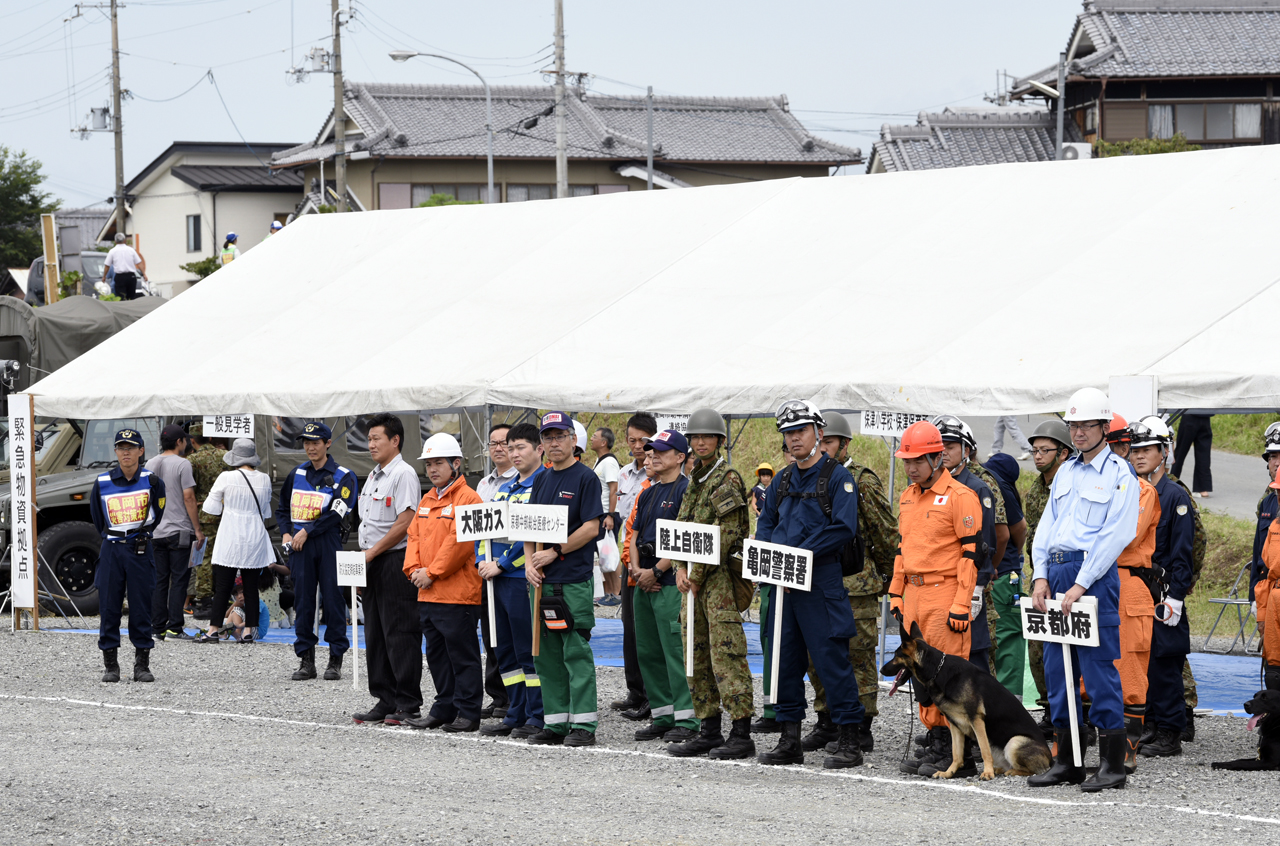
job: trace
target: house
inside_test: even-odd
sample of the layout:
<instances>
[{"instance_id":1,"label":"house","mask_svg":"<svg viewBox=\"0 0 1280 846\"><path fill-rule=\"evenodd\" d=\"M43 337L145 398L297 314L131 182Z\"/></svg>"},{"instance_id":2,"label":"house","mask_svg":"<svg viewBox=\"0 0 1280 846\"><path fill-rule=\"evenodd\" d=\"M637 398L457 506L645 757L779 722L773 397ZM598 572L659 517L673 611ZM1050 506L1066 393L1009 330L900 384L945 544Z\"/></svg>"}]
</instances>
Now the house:
<instances>
[{"instance_id":1,"label":"house","mask_svg":"<svg viewBox=\"0 0 1280 846\"><path fill-rule=\"evenodd\" d=\"M1178 133L1205 148L1277 143L1280 137L1280 0L1084 0L1082 13L1078 15L1065 46L1067 62L1066 113L1084 139L1119 142L1142 138L1167 139ZM1057 64L1016 82L1011 95L1021 99L1047 97L1034 83L1057 88Z\"/></svg>"},{"instance_id":2,"label":"house","mask_svg":"<svg viewBox=\"0 0 1280 846\"><path fill-rule=\"evenodd\" d=\"M948 108L940 113L920 112L915 125L882 125L879 139L874 143L867 167L868 174L1018 162L1052 161L1056 155L1056 116L1051 112L1037 109L989 107L972 109ZM1076 142L1083 140L1073 126L1064 126L1064 142Z\"/></svg>"},{"instance_id":3,"label":"house","mask_svg":"<svg viewBox=\"0 0 1280 846\"><path fill-rule=\"evenodd\" d=\"M218 255L227 232L237 232L240 250L249 249L267 237L272 220L287 221L303 189L303 178L296 173L274 171L265 166L271 155L296 145L281 143L247 144L235 142L177 142L172 144L126 184L127 232L137 236L137 246L147 260L147 275L157 293L170 298L196 282L198 277L179 266ZM112 210L98 237L110 242L116 230L116 212Z\"/></svg>"},{"instance_id":4,"label":"house","mask_svg":"<svg viewBox=\"0 0 1280 846\"><path fill-rule=\"evenodd\" d=\"M346 82L344 102L348 189L360 209L399 209L416 207L433 194L443 193L463 201L483 201L487 192L485 95L482 86L395 84ZM653 105L655 186L666 189L800 176L827 176L833 167L862 162L860 150L816 138L790 113L786 96L751 98L654 96ZM568 174L571 196L645 189L648 107L645 97L614 97L571 88L566 99ZM497 201L510 202L552 198L556 189L554 93L550 86L496 86L491 89L494 136L494 180ZM301 212L318 205L322 167L326 202L331 203L334 121L332 112L312 142L275 153L271 161L272 170L301 172L311 195L298 206Z\"/></svg>"}]
</instances>

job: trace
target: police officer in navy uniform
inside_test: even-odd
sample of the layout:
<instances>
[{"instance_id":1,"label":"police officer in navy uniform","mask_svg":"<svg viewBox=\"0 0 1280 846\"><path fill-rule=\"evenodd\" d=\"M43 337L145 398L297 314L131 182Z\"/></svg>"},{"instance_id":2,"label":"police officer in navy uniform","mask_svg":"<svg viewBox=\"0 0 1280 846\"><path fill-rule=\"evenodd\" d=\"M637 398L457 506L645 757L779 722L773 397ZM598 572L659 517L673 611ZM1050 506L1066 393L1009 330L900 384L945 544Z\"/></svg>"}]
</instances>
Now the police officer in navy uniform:
<instances>
[{"instance_id":1,"label":"police officer in navy uniform","mask_svg":"<svg viewBox=\"0 0 1280 846\"><path fill-rule=\"evenodd\" d=\"M796 764L805 761L799 732L807 704L803 679L807 669L806 653L826 687L830 714L839 731L836 752L823 761L826 768L858 767L864 762L857 735L865 714L848 651L848 641L855 633L855 622L843 582L840 555L845 546L856 537L858 526L858 496L856 484L848 470L819 450L826 420L813 403L795 399L781 404L775 416L789 454L797 461L786 469L786 496L779 496L781 473L766 492L765 503L757 522L755 539L809 550L814 558L809 591L788 590L782 607L781 654L775 711L782 733L776 748L757 757L761 764ZM831 464L827 486L831 514L826 515L818 494L818 482ZM771 630L778 603L773 603L763 626Z\"/></svg>"},{"instance_id":2,"label":"police officer in navy uniform","mask_svg":"<svg viewBox=\"0 0 1280 846\"><path fill-rule=\"evenodd\" d=\"M330 658L323 677L327 680L340 679L344 653L350 648L346 625L346 602L338 585L336 555L342 545L343 518L357 505L358 484L356 475L327 455L333 433L324 422L314 421L305 424L300 435L308 460L284 478L276 514L284 545L290 549L289 564L294 585L296 614L294 650L301 663L292 676L293 681L316 679L315 649L318 641L314 628L317 586L320 594Z\"/></svg>"},{"instance_id":3,"label":"police officer in navy uniform","mask_svg":"<svg viewBox=\"0 0 1280 846\"><path fill-rule=\"evenodd\" d=\"M95 479L90 498L92 521L103 537L95 579L100 601L100 628L98 644L103 653L104 669L102 682L119 682L118 650L121 640L119 630L126 590L129 602L129 637L135 648L134 682L154 682L149 666L149 653L153 646L150 605L156 579L150 533L160 523L165 505L165 486L160 477L141 467L145 444L140 433L132 429L122 429L115 435L115 449L118 465Z\"/></svg>"}]
</instances>

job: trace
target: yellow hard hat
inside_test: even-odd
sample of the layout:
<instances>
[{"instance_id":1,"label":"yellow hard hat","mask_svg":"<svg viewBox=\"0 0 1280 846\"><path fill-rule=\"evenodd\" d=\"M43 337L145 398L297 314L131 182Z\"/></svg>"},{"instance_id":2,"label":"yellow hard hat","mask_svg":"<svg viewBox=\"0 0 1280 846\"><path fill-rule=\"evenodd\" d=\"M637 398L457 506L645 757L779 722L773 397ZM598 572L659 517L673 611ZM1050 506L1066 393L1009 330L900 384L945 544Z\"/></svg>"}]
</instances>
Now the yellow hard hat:
<instances>
[{"instance_id":1,"label":"yellow hard hat","mask_svg":"<svg viewBox=\"0 0 1280 846\"><path fill-rule=\"evenodd\" d=\"M757 476L763 471L767 470L770 474L774 474L774 468L770 463L766 462L761 462L756 469L756 474Z\"/></svg>"}]
</instances>

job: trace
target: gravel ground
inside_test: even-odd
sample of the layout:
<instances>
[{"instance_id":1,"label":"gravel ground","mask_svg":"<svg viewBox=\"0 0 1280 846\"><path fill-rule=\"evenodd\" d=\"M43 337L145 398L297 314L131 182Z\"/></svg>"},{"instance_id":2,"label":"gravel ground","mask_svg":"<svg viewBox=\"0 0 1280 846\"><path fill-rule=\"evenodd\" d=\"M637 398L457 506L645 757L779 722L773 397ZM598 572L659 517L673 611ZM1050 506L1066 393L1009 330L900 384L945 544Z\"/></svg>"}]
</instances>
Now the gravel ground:
<instances>
[{"instance_id":1,"label":"gravel ground","mask_svg":"<svg viewBox=\"0 0 1280 846\"><path fill-rule=\"evenodd\" d=\"M908 737L908 699L882 696L875 732L879 746L859 770L823 771L819 754L810 753L804 767L766 768L757 764L670 759L659 742L637 743L631 738L636 726L606 708L623 690L621 669L599 669L600 746L577 750L350 723L349 714L372 703L364 689L353 690L349 663L341 682L292 683L293 653L284 645L163 643L153 653L154 684L101 684L100 655L92 635L9 633L6 616L0 619L0 728L7 750L0 843L72 844L410 842L843 843L851 839L972 844L975 834L1017 842L1061 842L1078 837L1081 823L1103 825L1101 842L1192 843L1276 836L1280 819L1273 800L1276 774L1211 772L1209 761L1252 756L1255 740L1238 718L1200 718L1197 739L1180 759L1145 761L1126 789L1089 800L1073 788L1032 791L1022 779L941 782L900 775L896 766Z\"/></svg>"}]
</instances>

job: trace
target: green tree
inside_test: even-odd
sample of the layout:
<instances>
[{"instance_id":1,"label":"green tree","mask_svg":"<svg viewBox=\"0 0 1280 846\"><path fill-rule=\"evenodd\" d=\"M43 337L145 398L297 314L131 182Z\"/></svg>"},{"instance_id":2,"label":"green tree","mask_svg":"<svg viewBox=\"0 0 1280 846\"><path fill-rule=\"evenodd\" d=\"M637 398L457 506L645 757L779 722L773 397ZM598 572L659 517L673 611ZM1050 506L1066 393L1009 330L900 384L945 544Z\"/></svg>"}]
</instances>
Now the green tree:
<instances>
[{"instance_id":1,"label":"green tree","mask_svg":"<svg viewBox=\"0 0 1280 846\"><path fill-rule=\"evenodd\" d=\"M220 267L220 259L216 256L210 256L198 261L193 262L180 265L180 269L189 273L196 275L198 279L202 279L210 275Z\"/></svg>"},{"instance_id":2,"label":"green tree","mask_svg":"<svg viewBox=\"0 0 1280 846\"><path fill-rule=\"evenodd\" d=\"M28 265L43 252L39 215L54 212L60 205L51 195L38 189L44 178L39 161L28 158L26 152L13 153L8 147L0 145L0 267L22 267Z\"/></svg>"},{"instance_id":3,"label":"green tree","mask_svg":"<svg viewBox=\"0 0 1280 846\"><path fill-rule=\"evenodd\" d=\"M1129 155L1143 155L1195 151L1201 150L1202 146L1189 143L1183 133L1178 133L1169 139L1152 139L1142 138L1116 143L1099 140L1094 143L1094 158Z\"/></svg>"},{"instance_id":4,"label":"green tree","mask_svg":"<svg viewBox=\"0 0 1280 846\"><path fill-rule=\"evenodd\" d=\"M418 204L418 208L468 204L478 204L478 201L460 201L451 195L443 193L433 193L425 202Z\"/></svg>"}]
</instances>

